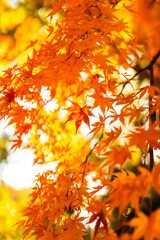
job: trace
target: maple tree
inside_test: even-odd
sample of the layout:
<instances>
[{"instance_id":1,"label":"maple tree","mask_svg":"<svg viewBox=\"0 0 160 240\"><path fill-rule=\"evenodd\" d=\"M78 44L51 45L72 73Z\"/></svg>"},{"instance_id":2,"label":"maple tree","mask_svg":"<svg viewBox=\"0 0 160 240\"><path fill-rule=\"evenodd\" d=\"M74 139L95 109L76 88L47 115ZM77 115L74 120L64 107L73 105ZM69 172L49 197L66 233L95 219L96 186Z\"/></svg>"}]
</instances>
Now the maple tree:
<instances>
[{"instance_id":1,"label":"maple tree","mask_svg":"<svg viewBox=\"0 0 160 240\"><path fill-rule=\"evenodd\" d=\"M34 237L39 240L84 239L88 236L90 223L94 225L90 239L132 240L141 239L149 240L160 239L160 181L159 149L160 128L159 96L160 52L159 40L160 36L160 0L154 0L92 0L60 0L51 3L53 9L49 14L48 32L45 41L32 43L25 63L8 68L0 79L0 99L2 103L0 107L1 119L7 116L10 125L14 123L15 131L12 149L21 147L25 135L29 137L27 146L33 149L35 155L34 164L46 164L50 162L57 162L56 170L49 170L36 177L35 185L28 204L24 211L25 219L19 222L19 226L25 226L24 237ZM87 134L82 134L86 126L88 127ZM52 24L55 18L57 23Z\"/></svg>"}]
</instances>

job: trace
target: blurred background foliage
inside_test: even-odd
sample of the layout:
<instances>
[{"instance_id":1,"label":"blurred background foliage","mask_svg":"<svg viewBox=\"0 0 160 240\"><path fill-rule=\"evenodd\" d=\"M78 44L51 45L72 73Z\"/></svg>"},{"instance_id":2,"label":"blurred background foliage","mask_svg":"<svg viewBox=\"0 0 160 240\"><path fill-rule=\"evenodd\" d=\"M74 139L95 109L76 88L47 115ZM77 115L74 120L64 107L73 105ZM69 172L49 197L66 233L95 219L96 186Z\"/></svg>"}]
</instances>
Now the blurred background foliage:
<instances>
[{"instance_id":1,"label":"blurred background foliage","mask_svg":"<svg viewBox=\"0 0 160 240\"><path fill-rule=\"evenodd\" d=\"M22 239L22 235L23 229L17 230L16 223L18 221L22 218L22 211L25 206L27 198L27 197L31 191L30 189L23 189L18 191L7 185L5 183L2 178L2 174L5 167L8 164L7 159L9 154L8 149L9 137L6 135L2 135L0 138L0 240L15 240Z\"/></svg>"},{"instance_id":2,"label":"blurred background foliage","mask_svg":"<svg viewBox=\"0 0 160 240\"><path fill-rule=\"evenodd\" d=\"M8 150L7 146L8 142L8 136L6 135L2 135L0 138L0 165L2 162L6 162L7 160L8 154Z\"/></svg>"},{"instance_id":3,"label":"blurred background foliage","mask_svg":"<svg viewBox=\"0 0 160 240\"><path fill-rule=\"evenodd\" d=\"M45 27L48 22L47 15L49 14L51 5L49 3L53 1L33 0L0 0L0 75L3 74L3 70L7 69L10 66L15 64L21 55L25 51L25 55L29 51L30 43L35 42L39 33L39 38L43 38L43 34L45 31ZM9 136L8 136L0 132L0 240L15 240L22 239L22 235L23 229L17 230L16 232L16 225L14 224L22 218L22 211L28 198L27 197L31 191L30 189L23 189L18 191L9 186L5 184L2 178L2 173L4 169L7 164L7 160L9 153Z\"/></svg>"},{"instance_id":4,"label":"blurred background foliage","mask_svg":"<svg viewBox=\"0 0 160 240\"><path fill-rule=\"evenodd\" d=\"M17 230L16 223L16 222L20 220L22 216L22 210L25 205L25 201L28 195L30 190L29 189L25 190L17 191L14 189L2 183L0 186L0 239L3 240L15 240L22 239L22 235L23 229Z\"/></svg>"},{"instance_id":5,"label":"blurred background foliage","mask_svg":"<svg viewBox=\"0 0 160 240\"><path fill-rule=\"evenodd\" d=\"M51 6L50 2L53 1L43 0L0 0L0 69L2 70L7 68L11 64L16 62L12 60L16 59L22 52L24 52L27 47L29 47L32 42L35 42L38 37L41 38L45 30L45 27L48 22L47 15L49 14Z\"/></svg>"}]
</instances>

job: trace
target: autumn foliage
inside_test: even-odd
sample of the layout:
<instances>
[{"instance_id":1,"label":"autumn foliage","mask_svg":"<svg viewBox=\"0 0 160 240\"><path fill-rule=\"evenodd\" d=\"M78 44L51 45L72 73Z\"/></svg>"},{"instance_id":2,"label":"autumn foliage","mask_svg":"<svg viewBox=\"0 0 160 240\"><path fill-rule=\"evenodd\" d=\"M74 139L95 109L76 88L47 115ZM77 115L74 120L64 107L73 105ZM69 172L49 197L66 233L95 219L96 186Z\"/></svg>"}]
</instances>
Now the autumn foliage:
<instances>
[{"instance_id":1,"label":"autumn foliage","mask_svg":"<svg viewBox=\"0 0 160 240\"><path fill-rule=\"evenodd\" d=\"M25 225L24 238L32 236L39 240L81 240L85 239L104 240L151 240L160 239L160 166L159 162L160 136L160 83L160 0L150 0L60 0L51 3L52 9L48 16L49 20L46 37L40 41L31 42L27 59L23 64L17 64L5 70L3 75L0 79L0 119L7 117L9 124L15 127L12 149L16 149L23 146L24 136L28 137L27 147L32 149L35 155L34 164L47 164L51 162L56 162L55 170L49 170L40 175L36 176L35 186L24 211L25 218L18 223L20 227Z\"/></svg>"}]
</instances>

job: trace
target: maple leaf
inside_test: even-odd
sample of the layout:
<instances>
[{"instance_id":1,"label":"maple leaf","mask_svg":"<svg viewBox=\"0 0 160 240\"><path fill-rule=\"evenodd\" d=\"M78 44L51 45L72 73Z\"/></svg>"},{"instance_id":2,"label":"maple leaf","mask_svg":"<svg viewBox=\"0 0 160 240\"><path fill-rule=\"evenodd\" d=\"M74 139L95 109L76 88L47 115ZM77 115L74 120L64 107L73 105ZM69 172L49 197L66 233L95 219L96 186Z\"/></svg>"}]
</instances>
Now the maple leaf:
<instances>
[{"instance_id":1,"label":"maple leaf","mask_svg":"<svg viewBox=\"0 0 160 240\"><path fill-rule=\"evenodd\" d=\"M96 92L93 94L89 96L95 99L94 103L93 108L95 108L99 106L103 114L105 115L105 113L106 107L110 109L114 110L113 105L112 107L113 101L113 99L107 96L104 96L100 93Z\"/></svg>"},{"instance_id":2,"label":"maple leaf","mask_svg":"<svg viewBox=\"0 0 160 240\"><path fill-rule=\"evenodd\" d=\"M125 162L127 159L132 160L132 158L131 151L129 149L127 145L123 146L121 146L111 147L111 151L108 152L104 155L106 155L108 159L103 163L102 168L110 164L110 173L112 172L116 164L118 164L122 167Z\"/></svg>"},{"instance_id":3,"label":"maple leaf","mask_svg":"<svg viewBox=\"0 0 160 240\"><path fill-rule=\"evenodd\" d=\"M90 218L88 222L88 224L93 222L97 219L94 230L95 230L94 232L94 236L96 236L101 223L102 223L104 228L106 231L107 233L108 231L108 225L107 220L106 220L104 215L103 212L104 211L99 211L101 212L95 213L90 217Z\"/></svg>"},{"instance_id":4,"label":"maple leaf","mask_svg":"<svg viewBox=\"0 0 160 240\"><path fill-rule=\"evenodd\" d=\"M134 101L138 98L136 94L134 93L128 94L126 97L122 92L120 95L116 96L116 105L125 105L127 108L128 104L129 106L133 104Z\"/></svg>"},{"instance_id":5,"label":"maple leaf","mask_svg":"<svg viewBox=\"0 0 160 240\"><path fill-rule=\"evenodd\" d=\"M86 229L83 223L81 222L83 221L87 218L85 217L79 217L80 214L77 214L74 218L74 219L69 218L67 219L64 227L67 226L68 226L74 229L78 229L83 230L81 229L85 230Z\"/></svg>"},{"instance_id":6,"label":"maple leaf","mask_svg":"<svg viewBox=\"0 0 160 240\"><path fill-rule=\"evenodd\" d=\"M137 218L133 218L130 222L130 226L135 227L135 226L139 227L135 230L134 234L134 238L136 239L140 239L141 237L145 237L144 236L149 224L149 218L142 212L138 212L137 216L138 214L138 217Z\"/></svg>"},{"instance_id":7,"label":"maple leaf","mask_svg":"<svg viewBox=\"0 0 160 240\"><path fill-rule=\"evenodd\" d=\"M145 111L145 107L142 106L138 108L133 104L133 107L128 107L126 110L127 113L126 116L128 115L129 119L129 123L131 123L135 117L138 122L140 121L141 113Z\"/></svg>"},{"instance_id":8,"label":"maple leaf","mask_svg":"<svg viewBox=\"0 0 160 240\"><path fill-rule=\"evenodd\" d=\"M149 217L142 212L138 211L137 216L137 218L133 218L130 222L130 226L135 227L137 227L136 228L132 235L133 235L133 239L139 239L143 237L144 240L150 240L159 239L160 233L160 227L159 229L160 221L160 209L158 209L153 212L152 211Z\"/></svg>"},{"instance_id":9,"label":"maple leaf","mask_svg":"<svg viewBox=\"0 0 160 240\"><path fill-rule=\"evenodd\" d=\"M102 77L98 74L91 76L89 84L91 89L92 88L95 89L96 92L103 92L101 93L106 94L106 85L105 81L100 81L99 78Z\"/></svg>"},{"instance_id":10,"label":"maple leaf","mask_svg":"<svg viewBox=\"0 0 160 240\"><path fill-rule=\"evenodd\" d=\"M62 227L64 230L62 234L63 235L58 236L58 239L61 239L70 240L72 234L72 239L74 240L78 239L79 240L83 240L83 236L87 234L86 233L82 231L86 231L86 229L83 223L81 222L85 220L85 217L79 217L79 214L77 214L73 219L69 218L66 219L63 226Z\"/></svg>"},{"instance_id":11,"label":"maple leaf","mask_svg":"<svg viewBox=\"0 0 160 240\"><path fill-rule=\"evenodd\" d=\"M122 239L118 237L116 233L112 232L107 232L109 233L106 232L104 237L101 238L101 240L117 240ZM132 240L130 239L128 234L123 234L123 240ZM125 235L127 235L126 237L125 239Z\"/></svg>"},{"instance_id":12,"label":"maple leaf","mask_svg":"<svg viewBox=\"0 0 160 240\"><path fill-rule=\"evenodd\" d=\"M10 88L6 94L5 98L6 98L7 103L10 103L14 101L15 97L15 91L12 87L11 90Z\"/></svg>"},{"instance_id":13,"label":"maple leaf","mask_svg":"<svg viewBox=\"0 0 160 240\"><path fill-rule=\"evenodd\" d=\"M153 177L153 181L152 179L153 183L153 186L158 193L160 194L160 164L157 164L153 169L152 173Z\"/></svg>"},{"instance_id":14,"label":"maple leaf","mask_svg":"<svg viewBox=\"0 0 160 240\"><path fill-rule=\"evenodd\" d=\"M101 140L96 148L97 152L99 152L103 154L107 153L106 152L107 147L115 141L116 141L122 132L122 128L115 127L109 132L105 132L105 137Z\"/></svg>"},{"instance_id":15,"label":"maple leaf","mask_svg":"<svg viewBox=\"0 0 160 240\"><path fill-rule=\"evenodd\" d=\"M107 182L107 185L112 188L112 189L109 194L108 200L111 201L110 207L113 209L117 207L119 208L119 214L120 214L125 210L127 206L131 203L134 208L135 206L135 209L139 209L139 196L143 197L146 193L151 188L152 182L152 176L150 172L146 169L142 168L138 168L141 174L137 176L132 172L131 171L127 171L127 172L123 170L119 173L115 173L113 174L117 177L111 182Z\"/></svg>"},{"instance_id":16,"label":"maple leaf","mask_svg":"<svg viewBox=\"0 0 160 240\"><path fill-rule=\"evenodd\" d=\"M10 150L14 149L14 151L18 148L20 148L23 142L22 141L21 137L20 137L17 139L12 140L12 143L15 143L11 146Z\"/></svg>"},{"instance_id":17,"label":"maple leaf","mask_svg":"<svg viewBox=\"0 0 160 240\"><path fill-rule=\"evenodd\" d=\"M15 89L11 87L11 88L6 89L2 91L1 89L0 93L2 96L0 98L1 103L0 110L2 111L1 114L0 119L4 117L3 116L7 113L6 112L12 109L13 105L15 102L16 94L17 96Z\"/></svg>"},{"instance_id":18,"label":"maple leaf","mask_svg":"<svg viewBox=\"0 0 160 240\"><path fill-rule=\"evenodd\" d=\"M129 144L130 146L135 145L139 147L143 150L144 153L146 153L148 149L148 144L154 148L156 148L154 149L160 148L160 144L158 140L160 137L160 130L158 129L157 128L157 124L150 124L149 128L146 131L144 127L137 127L135 131L131 131L131 133L126 136L129 140L130 141Z\"/></svg>"},{"instance_id":19,"label":"maple leaf","mask_svg":"<svg viewBox=\"0 0 160 240\"><path fill-rule=\"evenodd\" d=\"M100 186L102 185L92 188L95 189L91 191L89 195L90 197L99 191L104 188L104 185Z\"/></svg>"},{"instance_id":20,"label":"maple leaf","mask_svg":"<svg viewBox=\"0 0 160 240\"><path fill-rule=\"evenodd\" d=\"M75 119L76 130L76 134L79 128L82 123L83 120L88 126L90 129L90 123L88 115L89 116L94 116L90 109L92 108L89 106L83 105L85 106L81 107L76 103L74 102L70 102L72 103L72 106L64 109L67 110L72 111L72 112L69 116L65 123L65 124L69 121L71 121Z\"/></svg>"},{"instance_id":21,"label":"maple leaf","mask_svg":"<svg viewBox=\"0 0 160 240\"><path fill-rule=\"evenodd\" d=\"M51 3L51 4L54 9L54 10L49 13L47 17L50 17L50 23L52 20L54 15L59 11L61 11L62 5L63 7L64 1L62 0L58 0L58 2Z\"/></svg>"},{"instance_id":22,"label":"maple leaf","mask_svg":"<svg viewBox=\"0 0 160 240\"><path fill-rule=\"evenodd\" d=\"M103 117L99 114L99 119L101 120L92 124L93 128L89 133L90 134L94 132L93 137L102 129L103 130L105 126L105 118Z\"/></svg>"},{"instance_id":23,"label":"maple leaf","mask_svg":"<svg viewBox=\"0 0 160 240\"><path fill-rule=\"evenodd\" d=\"M43 230L43 236L40 237L39 240L44 240L55 239L57 239L53 237L53 233L54 232L50 231Z\"/></svg>"}]
</instances>

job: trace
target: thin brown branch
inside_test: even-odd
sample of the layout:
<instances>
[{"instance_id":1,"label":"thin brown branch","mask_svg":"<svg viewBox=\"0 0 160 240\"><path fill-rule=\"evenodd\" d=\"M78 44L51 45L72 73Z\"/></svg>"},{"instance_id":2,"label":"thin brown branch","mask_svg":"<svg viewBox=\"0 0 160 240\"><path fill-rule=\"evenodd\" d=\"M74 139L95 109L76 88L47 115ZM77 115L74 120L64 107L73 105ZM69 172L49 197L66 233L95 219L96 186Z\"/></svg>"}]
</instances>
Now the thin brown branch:
<instances>
[{"instance_id":1,"label":"thin brown branch","mask_svg":"<svg viewBox=\"0 0 160 240\"><path fill-rule=\"evenodd\" d=\"M75 52L75 50L62 62L62 63L66 62L68 60L72 57Z\"/></svg>"},{"instance_id":2,"label":"thin brown branch","mask_svg":"<svg viewBox=\"0 0 160 240\"><path fill-rule=\"evenodd\" d=\"M153 124L156 120L156 112L151 113L152 104L152 100L153 100L151 95L149 95L149 116L150 124ZM154 164L154 154L153 147L150 146L149 151L150 157L149 170L152 171ZM153 68L153 64L155 63L151 64L149 69L150 75L150 86L154 86L154 81Z\"/></svg>"},{"instance_id":3,"label":"thin brown branch","mask_svg":"<svg viewBox=\"0 0 160 240\"><path fill-rule=\"evenodd\" d=\"M85 171L86 171L86 167L88 160L92 153L95 148L99 142L103 137L103 131L99 138L97 142L95 143L93 147L87 155L83 163L81 164L85 166L84 167L82 175L82 183L84 181Z\"/></svg>"},{"instance_id":4,"label":"thin brown branch","mask_svg":"<svg viewBox=\"0 0 160 240\"><path fill-rule=\"evenodd\" d=\"M146 70L150 70L151 66L152 68L153 66L159 57L160 55L160 51L158 51L158 53L154 56L149 64L145 67L141 69L140 68L130 80L129 78L129 81L133 79L138 75L144 71Z\"/></svg>"},{"instance_id":5,"label":"thin brown branch","mask_svg":"<svg viewBox=\"0 0 160 240\"><path fill-rule=\"evenodd\" d=\"M154 81L153 66L156 62L157 60L160 56L160 50L159 50L156 55L155 55L147 66L143 68L138 70L133 76L133 77L129 79L129 80L125 82L119 94L120 95L123 91L126 85L138 75L143 72L147 70L149 70L150 76L150 86L154 86ZM151 113L152 103L152 96L149 96L149 116L150 124L151 124L155 123L156 119L156 112ZM149 151L150 159L149 166L149 170L152 171L154 164L154 152L153 147L150 146Z\"/></svg>"},{"instance_id":6,"label":"thin brown branch","mask_svg":"<svg viewBox=\"0 0 160 240\"><path fill-rule=\"evenodd\" d=\"M138 70L129 80L125 82L122 88L122 89L119 94L121 94L123 91L125 87L129 82L130 84L131 79L132 80L141 73L147 70L151 71L150 70L152 67L153 69L153 66L157 60L160 56L160 49L156 55L155 55L147 66Z\"/></svg>"},{"instance_id":7,"label":"thin brown branch","mask_svg":"<svg viewBox=\"0 0 160 240\"><path fill-rule=\"evenodd\" d=\"M154 154L153 149L151 146L149 149L150 160L149 165L149 171L152 171L154 164Z\"/></svg>"},{"instance_id":8,"label":"thin brown branch","mask_svg":"<svg viewBox=\"0 0 160 240\"><path fill-rule=\"evenodd\" d=\"M155 62L156 62L160 55L160 49L157 54L154 56L149 65L149 67L153 66Z\"/></svg>"}]
</instances>

